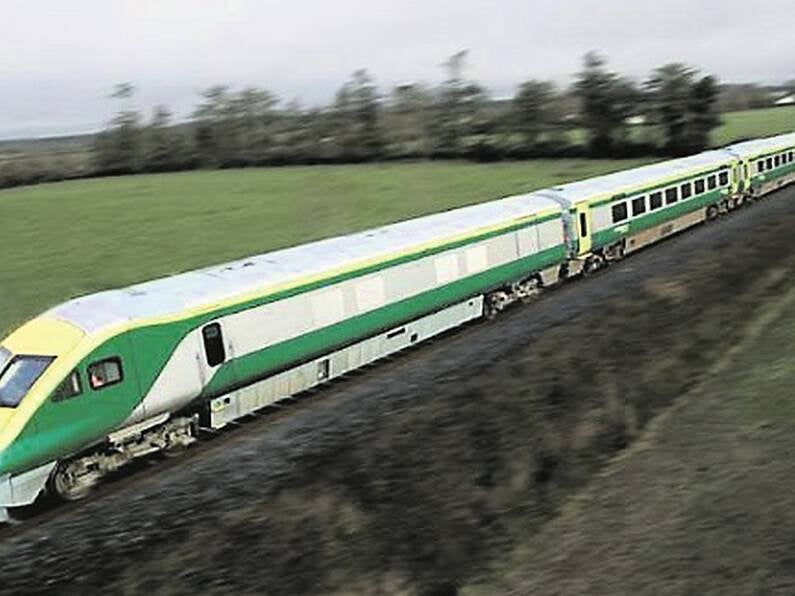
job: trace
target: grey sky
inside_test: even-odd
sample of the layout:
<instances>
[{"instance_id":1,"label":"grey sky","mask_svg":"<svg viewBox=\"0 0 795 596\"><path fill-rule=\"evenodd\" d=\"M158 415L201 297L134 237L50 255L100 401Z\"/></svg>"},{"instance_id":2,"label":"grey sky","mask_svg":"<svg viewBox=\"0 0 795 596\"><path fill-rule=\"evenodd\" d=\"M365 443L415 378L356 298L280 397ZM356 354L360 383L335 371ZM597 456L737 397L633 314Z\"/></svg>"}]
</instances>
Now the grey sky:
<instances>
[{"instance_id":1,"label":"grey sky","mask_svg":"<svg viewBox=\"0 0 795 596\"><path fill-rule=\"evenodd\" d=\"M795 44L791 30L795 17L795 1L781 0L492 0L0 0L0 137L68 133L97 129L108 119L115 106L105 97L115 82L131 81L140 89L139 106L147 110L156 103L165 103L178 113L189 113L201 89L216 83L264 86L286 100L297 97L310 104L327 101L354 69L367 66L383 89L397 82L420 80L432 83L441 79L440 62L459 49L471 50L469 75L487 85L495 95L507 95L526 78L549 78L565 84L578 69L582 53L595 48L608 56L613 68L640 79L653 67L669 61L685 61L728 81L779 82L795 78Z\"/></svg>"}]
</instances>

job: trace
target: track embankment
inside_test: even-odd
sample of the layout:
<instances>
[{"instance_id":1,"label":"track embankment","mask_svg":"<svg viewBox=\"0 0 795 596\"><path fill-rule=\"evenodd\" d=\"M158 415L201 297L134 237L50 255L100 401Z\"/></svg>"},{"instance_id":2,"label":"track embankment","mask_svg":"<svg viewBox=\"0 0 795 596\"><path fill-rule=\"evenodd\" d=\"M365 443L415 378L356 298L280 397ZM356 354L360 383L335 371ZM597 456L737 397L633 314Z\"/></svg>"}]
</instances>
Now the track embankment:
<instances>
[{"instance_id":1,"label":"track embankment","mask_svg":"<svg viewBox=\"0 0 795 596\"><path fill-rule=\"evenodd\" d=\"M466 596L491 594L622 595L790 595L795 593L795 568L792 563L795 529L792 496L795 489L795 402L791 388L795 385L795 286L789 282L748 313L742 337L710 367L708 374L647 428L640 440L607 467L584 491L569 502L560 517L521 544L492 570L491 580L461 591ZM790 279L792 261L770 274Z\"/></svg>"},{"instance_id":2,"label":"track embankment","mask_svg":"<svg viewBox=\"0 0 795 596\"><path fill-rule=\"evenodd\" d=\"M635 256L597 276L569 284L491 323L475 326L328 390L310 407L300 407L294 415L248 423L220 448L152 473L114 492L0 540L0 592L82 594L102 588L113 592L318 594L449 594L490 572L503 558L542 529L662 412L694 388L746 333L750 315L773 297L787 291L795 256L795 191L785 191L759 204Z\"/></svg>"}]
</instances>

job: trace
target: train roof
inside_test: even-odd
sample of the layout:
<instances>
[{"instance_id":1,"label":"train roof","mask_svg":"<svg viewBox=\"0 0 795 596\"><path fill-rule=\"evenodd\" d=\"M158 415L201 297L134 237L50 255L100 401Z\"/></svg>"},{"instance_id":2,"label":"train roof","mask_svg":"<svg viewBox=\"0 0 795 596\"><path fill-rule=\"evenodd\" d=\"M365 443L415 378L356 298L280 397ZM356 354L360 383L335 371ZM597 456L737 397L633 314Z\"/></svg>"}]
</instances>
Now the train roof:
<instances>
[{"instance_id":1,"label":"train roof","mask_svg":"<svg viewBox=\"0 0 795 596\"><path fill-rule=\"evenodd\" d=\"M725 149L743 158L754 157L758 155L788 148L795 146L795 132L781 135L748 141L732 145Z\"/></svg>"},{"instance_id":2,"label":"train roof","mask_svg":"<svg viewBox=\"0 0 795 596\"><path fill-rule=\"evenodd\" d=\"M559 214L562 208L554 201L531 193L461 208L397 223L345 236L335 237L131 286L123 289L107 291L74 299L50 310L44 315L71 323L90 333L135 320L172 316L194 308L210 307L256 292L266 292L269 288L296 283L303 279L345 269L357 263L382 260L392 255L411 252L455 237L471 235L519 219Z\"/></svg>"},{"instance_id":3,"label":"train roof","mask_svg":"<svg viewBox=\"0 0 795 596\"><path fill-rule=\"evenodd\" d=\"M562 200L570 206L586 200L595 201L623 193L630 193L655 181L662 182L679 178L696 171L703 171L728 165L733 157L724 151L715 150L688 157L651 164L559 186L549 189L548 195Z\"/></svg>"}]
</instances>

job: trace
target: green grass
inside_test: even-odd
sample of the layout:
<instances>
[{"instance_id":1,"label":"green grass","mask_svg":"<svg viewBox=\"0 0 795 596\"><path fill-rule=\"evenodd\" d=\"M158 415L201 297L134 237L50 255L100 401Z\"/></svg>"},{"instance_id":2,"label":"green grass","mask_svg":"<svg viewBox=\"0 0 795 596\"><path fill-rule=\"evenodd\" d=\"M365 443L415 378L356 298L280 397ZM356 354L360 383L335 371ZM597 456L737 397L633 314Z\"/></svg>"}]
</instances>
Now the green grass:
<instances>
[{"instance_id":1,"label":"green grass","mask_svg":"<svg viewBox=\"0 0 795 596\"><path fill-rule=\"evenodd\" d=\"M473 164L454 162L216 171L87 180L0 191L0 232L3 242L0 276L0 335L46 308L77 295L120 286L278 248L486 200L637 165L637 161L541 160L521 163ZM715 133L716 146L741 138L795 130L795 107L725 114L724 125Z\"/></svg>"},{"instance_id":2,"label":"green grass","mask_svg":"<svg viewBox=\"0 0 795 596\"><path fill-rule=\"evenodd\" d=\"M795 131L795 107L786 107L730 112L721 115L721 124L712 134L711 147L722 147L738 141L791 132ZM629 138L636 142L650 142L660 144L662 140L662 132L656 127L640 125L629 128ZM588 142L588 137L584 129L575 129L569 132L570 142L582 145Z\"/></svg>"},{"instance_id":3,"label":"green grass","mask_svg":"<svg viewBox=\"0 0 795 596\"><path fill-rule=\"evenodd\" d=\"M795 131L795 107L782 107L778 108L761 109L726 113L722 117L723 124L713 133L713 146L718 147L724 146L738 140L767 136Z\"/></svg>"},{"instance_id":4,"label":"green grass","mask_svg":"<svg viewBox=\"0 0 795 596\"><path fill-rule=\"evenodd\" d=\"M0 236L3 240L0 273L0 337L26 319L70 297L142 281L261 252L542 187L637 165L637 161L544 160L531 162L484 165L457 163L430 163L210 171L100 179L32 186L0 192Z\"/></svg>"}]
</instances>

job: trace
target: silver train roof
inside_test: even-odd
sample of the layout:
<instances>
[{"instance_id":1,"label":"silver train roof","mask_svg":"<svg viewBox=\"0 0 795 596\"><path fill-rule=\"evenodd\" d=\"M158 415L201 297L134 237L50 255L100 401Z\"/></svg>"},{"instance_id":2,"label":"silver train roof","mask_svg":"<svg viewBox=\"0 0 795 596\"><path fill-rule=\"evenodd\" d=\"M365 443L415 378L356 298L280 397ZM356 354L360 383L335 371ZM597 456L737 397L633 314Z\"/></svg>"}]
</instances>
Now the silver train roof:
<instances>
[{"instance_id":1,"label":"silver train roof","mask_svg":"<svg viewBox=\"0 0 795 596\"><path fill-rule=\"evenodd\" d=\"M688 157L656 163L555 187L544 192L545 195L561 199L570 206L584 200L605 196L615 195L623 192L630 193L635 189L648 185L650 180L664 180L674 178L697 169L704 169L717 168L726 164L733 158L724 151L715 150Z\"/></svg>"},{"instance_id":2,"label":"silver train roof","mask_svg":"<svg viewBox=\"0 0 795 596\"><path fill-rule=\"evenodd\" d=\"M729 151L741 157L750 157L755 156L761 153L770 152L790 147L795 146L795 132L761 139L753 140L733 145L726 148Z\"/></svg>"},{"instance_id":3,"label":"silver train roof","mask_svg":"<svg viewBox=\"0 0 795 596\"><path fill-rule=\"evenodd\" d=\"M102 292L74 299L50 310L44 315L72 323L89 333L137 319L172 315L193 307L210 306L228 299L315 274L338 269L354 262L373 259L419 247L433 241L552 210L560 212L560 207L555 201L530 193L466 207L405 221L345 236L336 237L135 285L127 288Z\"/></svg>"}]
</instances>

